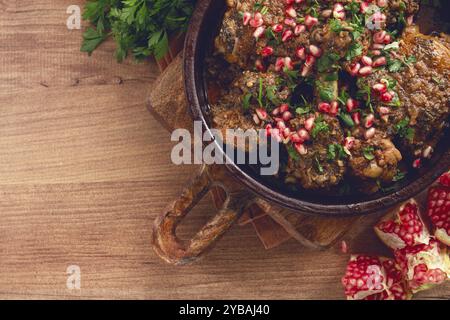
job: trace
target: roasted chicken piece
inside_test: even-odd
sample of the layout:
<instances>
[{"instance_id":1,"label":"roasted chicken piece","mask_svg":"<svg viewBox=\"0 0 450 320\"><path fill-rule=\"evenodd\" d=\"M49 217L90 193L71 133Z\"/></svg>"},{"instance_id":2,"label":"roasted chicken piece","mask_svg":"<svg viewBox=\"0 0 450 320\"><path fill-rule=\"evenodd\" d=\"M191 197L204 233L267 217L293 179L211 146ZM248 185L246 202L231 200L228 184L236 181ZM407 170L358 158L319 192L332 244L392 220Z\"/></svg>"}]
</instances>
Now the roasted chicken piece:
<instances>
[{"instance_id":1,"label":"roasted chicken piece","mask_svg":"<svg viewBox=\"0 0 450 320\"><path fill-rule=\"evenodd\" d=\"M402 159L402 155L389 138L386 137L382 134L376 134L373 138L368 140L362 139L356 139L353 146L349 163L349 167L351 175L363 182L364 189L370 193L377 191L380 183L390 183L397 172L399 163Z\"/></svg>"},{"instance_id":2,"label":"roasted chicken piece","mask_svg":"<svg viewBox=\"0 0 450 320\"><path fill-rule=\"evenodd\" d=\"M396 59L398 62L412 60L398 72L389 72L383 69L358 82L360 89L371 88L378 83L389 83L391 87L389 90L396 95L395 101L383 102L376 93L372 95L372 104L379 114L388 113L375 120L375 126L387 134L389 138L395 140L398 147L409 155L416 157L422 155L429 156L430 151L434 149L450 119L450 107L449 103L450 95L448 83L450 75L450 47L447 41L439 38L420 34L415 26L406 29L401 41L398 53L394 52L392 59Z\"/></svg>"},{"instance_id":3,"label":"roasted chicken piece","mask_svg":"<svg viewBox=\"0 0 450 320\"><path fill-rule=\"evenodd\" d=\"M303 188L312 190L323 189L327 189L338 184L343 179L346 169L346 160L336 155L336 158L331 159L329 153L329 145L339 145L343 142L344 138L343 132L336 118L325 115L317 117L315 127L327 128L311 132L317 132L311 144L307 144L307 154L303 155L299 155L298 160L290 158L286 169L287 175L287 181L291 182L298 181ZM303 123L303 121L298 121L298 123Z\"/></svg>"}]
</instances>

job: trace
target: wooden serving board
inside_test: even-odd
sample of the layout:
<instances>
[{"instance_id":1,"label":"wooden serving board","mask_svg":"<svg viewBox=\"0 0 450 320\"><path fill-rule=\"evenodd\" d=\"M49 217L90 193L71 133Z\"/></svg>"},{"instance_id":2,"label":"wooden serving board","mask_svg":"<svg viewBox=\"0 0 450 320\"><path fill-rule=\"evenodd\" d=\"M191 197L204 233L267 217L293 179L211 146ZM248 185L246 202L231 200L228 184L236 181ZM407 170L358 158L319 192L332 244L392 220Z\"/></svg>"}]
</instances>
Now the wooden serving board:
<instances>
[{"instance_id":1,"label":"wooden serving board","mask_svg":"<svg viewBox=\"0 0 450 320\"><path fill-rule=\"evenodd\" d=\"M321 218L304 215L261 201L247 209L239 220L238 225L245 225L251 223L265 248L269 249L277 246L292 238L311 248L320 249L328 248L341 238L360 218ZM182 64L182 54L177 55L169 65L168 61L173 56L172 52L160 65L163 70L151 92L147 102L148 110L169 132L177 128L193 129L193 122L189 114L187 102L185 98ZM221 207L225 198L223 190L215 188L210 193L216 208ZM227 175L228 179L235 179Z\"/></svg>"}]
</instances>

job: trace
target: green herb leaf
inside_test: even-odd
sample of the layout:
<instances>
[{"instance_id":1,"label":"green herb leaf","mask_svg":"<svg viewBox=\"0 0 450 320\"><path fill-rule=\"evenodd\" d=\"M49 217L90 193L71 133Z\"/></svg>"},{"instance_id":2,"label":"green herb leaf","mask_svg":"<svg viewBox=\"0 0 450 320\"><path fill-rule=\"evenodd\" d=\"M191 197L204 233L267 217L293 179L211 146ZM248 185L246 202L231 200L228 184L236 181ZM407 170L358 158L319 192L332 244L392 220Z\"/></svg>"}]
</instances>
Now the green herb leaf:
<instances>
[{"instance_id":1,"label":"green herb leaf","mask_svg":"<svg viewBox=\"0 0 450 320\"><path fill-rule=\"evenodd\" d=\"M88 28L83 34L83 43L81 49L82 52L87 52L90 56L94 50L105 40L107 36L104 34L92 28Z\"/></svg>"},{"instance_id":2,"label":"green herb leaf","mask_svg":"<svg viewBox=\"0 0 450 320\"><path fill-rule=\"evenodd\" d=\"M289 144L287 145L286 146L289 157L296 161L300 160L300 156L299 154L292 145Z\"/></svg>"},{"instance_id":3,"label":"green herb leaf","mask_svg":"<svg viewBox=\"0 0 450 320\"><path fill-rule=\"evenodd\" d=\"M252 97L251 93L247 94L243 97L242 102L244 110L248 110L250 105L250 101Z\"/></svg>"},{"instance_id":4,"label":"green herb leaf","mask_svg":"<svg viewBox=\"0 0 450 320\"><path fill-rule=\"evenodd\" d=\"M311 134L313 138L315 138L321 133L328 133L330 129L328 125L323 119L322 117L317 117L319 118L316 118L313 129L311 130Z\"/></svg>"},{"instance_id":5,"label":"green herb leaf","mask_svg":"<svg viewBox=\"0 0 450 320\"><path fill-rule=\"evenodd\" d=\"M336 159L344 159L348 157L347 153L345 151L343 146L339 144L330 144L329 146L328 144L327 155L327 159L331 161Z\"/></svg>"},{"instance_id":6,"label":"green herb leaf","mask_svg":"<svg viewBox=\"0 0 450 320\"><path fill-rule=\"evenodd\" d=\"M363 150L363 154L366 159L370 161L374 159L375 159L375 155L372 153L374 152L374 148L371 146L367 147L366 146Z\"/></svg>"}]
</instances>

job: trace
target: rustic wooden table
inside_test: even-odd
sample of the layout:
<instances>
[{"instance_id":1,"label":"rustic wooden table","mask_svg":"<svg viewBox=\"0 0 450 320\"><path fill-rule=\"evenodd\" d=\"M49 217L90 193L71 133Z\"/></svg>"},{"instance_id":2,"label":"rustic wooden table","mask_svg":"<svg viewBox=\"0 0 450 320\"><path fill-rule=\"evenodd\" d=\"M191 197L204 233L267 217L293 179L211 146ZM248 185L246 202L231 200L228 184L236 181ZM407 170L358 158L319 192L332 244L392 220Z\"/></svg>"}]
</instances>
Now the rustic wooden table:
<instances>
[{"instance_id":1,"label":"rustic wooden table","mask_svg":"<svg viewBox=\"0 0 450 320\"><path fill-rule=\"evenodd\" d=\"M172 145L169 134L147 113L145 99L158 73L155 64L116 63L112 55L114 46L110 42L104 45L90 58L79 52L81 30L68 30L66 26L68 5L83 5L83 1L22 0L18 1L0 1L0 298L54 298L195 299L199 298L274 299L343 299L340 281L348 257L336 249L320 252L305 249L293 240L273 250L265 251L251 227L235 227L204 260L194 265L185 267L171 267L158 259L150 248L150 232L153 219L177 196L196 168L171 164L169 156ZM351 250L388 254L370 230L371 218L350 232L347 238ZM205 199L181 231L185 235L192 234L207 218L211 204ZM81 268L81 290L68 290L66 269L72 264ZM450 299L450 282L438 288L422 293L417 297Z\"/></svg>"}]
</instances>

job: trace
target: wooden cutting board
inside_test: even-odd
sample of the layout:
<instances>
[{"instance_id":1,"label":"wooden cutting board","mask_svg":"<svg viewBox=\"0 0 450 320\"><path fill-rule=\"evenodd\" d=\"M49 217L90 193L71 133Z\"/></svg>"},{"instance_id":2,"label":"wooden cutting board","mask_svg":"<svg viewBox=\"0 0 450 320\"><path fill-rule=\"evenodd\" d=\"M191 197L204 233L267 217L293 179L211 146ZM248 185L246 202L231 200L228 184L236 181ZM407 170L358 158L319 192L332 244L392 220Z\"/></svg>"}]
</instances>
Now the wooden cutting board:
<instances>
[{"instance_id":1,"label":"wooden cutting board","mask_svg":"<svg viewBox=\"0 0 450 320\"><path fill-rule=\"evenodd\" d=\"M241 225L252 224L262 243L268 249L273 248L292 238L311 248L322 249L330 247L344 235L355 222L361 218L321 218L304 215L263 202L260 206L254 205L245 211L238 224ZM173 51L159 64L162 72L151 92L147 102L148 109L155 118L169 131L179 128L186 128L192 131L193 127L193 122L189 114L187 102L185 98L182 65L182 54L177 55L172 62ZM217 209L221 206L225 197L221 189L213 189L210 193ZM176 39L178 44L173 44L172 47L179 48L180 39Z\"/></svg>"}]
</instances>

